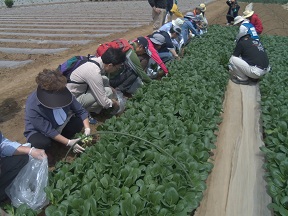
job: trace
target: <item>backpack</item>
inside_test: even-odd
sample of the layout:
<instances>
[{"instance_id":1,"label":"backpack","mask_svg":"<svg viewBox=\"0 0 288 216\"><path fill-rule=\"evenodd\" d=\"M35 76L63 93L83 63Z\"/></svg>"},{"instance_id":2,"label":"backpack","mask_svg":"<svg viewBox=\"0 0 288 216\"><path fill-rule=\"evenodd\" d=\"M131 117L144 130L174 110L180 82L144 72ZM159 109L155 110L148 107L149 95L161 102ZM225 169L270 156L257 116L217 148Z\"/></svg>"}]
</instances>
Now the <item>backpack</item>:
<instances>
[{"instance_id":1,"label":"backpack","mask_svg":"<svg viewBox=\"0 0 288 216\"><path fill-rule=\"evenodd\" d=\"M132 45L130 45L128 41L126 39L118 38L120 39L116 39L110 42L107 42L103 44L100 44L96 51L96 55L97 57L101 56L106 52L108 48L122 48L122 50L125 54L129 49L133 49Z\"/></svg>"},{"instance_id":2,"label":"backpack","mask_svg":"<svg viewBox=\"0 0 288 216\"><path fill-rule=\"evenodd\" d=\"M92 62L98 66L100 69L100 67L99 63L95 61L90 59L90 54L87 56L75 56L69 59L63 63L58 66L57 70L59 70L67 79L67 83L74 83L79 84L83 84L85 83L81 83L75 82L70 80L70 77L73 71L80 66L87 62Z\"/></svg>"}]
</instances>

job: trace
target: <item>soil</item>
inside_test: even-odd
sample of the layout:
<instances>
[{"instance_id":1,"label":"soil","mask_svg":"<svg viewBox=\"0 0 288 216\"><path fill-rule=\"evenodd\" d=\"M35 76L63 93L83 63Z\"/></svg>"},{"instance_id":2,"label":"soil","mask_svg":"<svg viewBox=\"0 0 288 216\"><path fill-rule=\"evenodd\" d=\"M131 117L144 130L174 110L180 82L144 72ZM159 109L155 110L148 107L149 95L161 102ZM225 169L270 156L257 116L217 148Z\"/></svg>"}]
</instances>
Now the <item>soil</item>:
<instances>
[{"instance_id":1,"label":"soil","mask_svg":"<svg viewBox=\"0 0 288 216\"><path fill-rule=\"evenodd\" d=\"M128 39L133 39L141 35L149 35L152 31L152 25L146 25L141 27L131 29L124 33L116 33L107 37L104 37L93 40L93 42L86 45L74 45L67 51L52 56L44 55L30 55L27 59L33 59L34 63L15 69L0 69L0 126L1 130L6 137L21 143L25 143L25 137L23 136L24 126L24 112L26 97L36 88L35 79L36 75L45 68L56 68L60 63L65 61L69 57L76 55L86 55L89 53L94 53L95 49L99 43L105 42L120 37ZM274 4L255 4L253 9L259 16L262 19L264 28L263 34L271 34L275 35L288 36L288 15L288 11L280 5ZM219 0L208 4L207 7L206 16L210 25L215 24L226 26L226 13L228 8L224 0ZM18 54L4 55L0 52L0 58L5 57L6 60L16 60L23 59L23 54ZM65 148L59 150L58 154L54 161L59 160L65 156L67 149ZM241 8L238 14L242 14L245 7L246 3L240 3ZM47 48L58 48L55 45L51 46L47 45ZM20 45L23 47L29 47L29 43ZM88 38L77 38L80 40L84 40ZM240 97L239 94L236 93L235 97ZM225 106L229 106L229 102L227 102ZM228 116L227 119L234 120ZM63 40L63 38L59 38L58 40Z\"/></svg>"}]
</instances>

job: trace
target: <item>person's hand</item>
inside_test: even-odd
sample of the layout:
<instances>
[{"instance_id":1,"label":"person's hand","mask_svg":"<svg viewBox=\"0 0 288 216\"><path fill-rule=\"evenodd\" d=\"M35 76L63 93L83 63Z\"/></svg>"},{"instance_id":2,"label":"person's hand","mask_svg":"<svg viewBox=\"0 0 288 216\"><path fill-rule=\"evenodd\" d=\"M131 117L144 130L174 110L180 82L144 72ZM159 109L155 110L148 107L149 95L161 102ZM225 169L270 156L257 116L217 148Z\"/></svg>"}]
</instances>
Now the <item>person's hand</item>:
<instances>
[{"instance_id":1,"label":"person's hand","mask_svg":"<svg viewBox=\"0 0 288 216\"><path fill-rule=\"evenodd\" d=\"M181 59L178 55L174 57L176 58L174 59L178 60L182 60Z\"/></svg>"},{"instance_id":2,"label":"person's hand","mask_svg":"<svg viewBox=\"0 0 288 216\"><path fill-rule=\"evenodd\" d=\"M156 13L160 14L161 10L159 8L153 7L153 9Z\"/></svg>"},{"instance_id":3,"label":"person's hand","mask_svg":"<svg viewBox=\"0 0 288 216\"><path fill-rule=\"evenodd\" d=\"M91 129L89 128L85 128L84 130L84 134L85 136L89 136L91 132Z\"/></svg>"},{"instance_id":4,"label":"person's hand","mask_svg":"<svg viewBox=\"0 0 288 216\"><path fill-rule=\"evenodd\" d=\"M71 147L72 145L73 147L73 152L76 153L83 153L84 150L85 152L85 148L84 148L77 144L74 143L76 143L81 139L79 138L77 139L73 139L68 141L67 146Z\"/></svg>"},{"instance_id":5,"label":"person's hand","mask_svg":"<svg viewBox=\"0 0 288 216\"><path fill-rule=\"evenodd\" d=\"M112 105L113 109L118 110L119 110L119 108L120 104L119 104L118 100L114 99L112 99L113 104Z\"/></svg>"},{"instance_id":6,"label":"person's hand","mask_svg":"<svg viewBox=\"0 0 288 216\"><path fill-rule=\"evenodd\" d=\"M32 147L29 152L29 156L30 155L34 158L40 160L44 160L42 159L47 158L47 156L45 152L45 150L41 149L39 149Z\"/></svg>"}]
</instances>

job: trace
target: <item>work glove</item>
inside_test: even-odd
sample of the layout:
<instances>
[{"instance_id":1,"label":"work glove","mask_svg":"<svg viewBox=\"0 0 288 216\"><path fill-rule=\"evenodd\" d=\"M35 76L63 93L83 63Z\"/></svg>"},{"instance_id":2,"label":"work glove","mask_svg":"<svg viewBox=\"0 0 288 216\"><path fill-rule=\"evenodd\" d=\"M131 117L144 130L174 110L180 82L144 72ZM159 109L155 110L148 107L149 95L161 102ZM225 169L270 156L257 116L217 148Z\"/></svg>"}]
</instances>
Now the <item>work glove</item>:
<instances>
[{"instance_id":1,"label":"work glove","mask_svg":"<svg viewBox=\"0 0 288 216\"><path fill-rule=\"evenodd\" d=\"M40 160L44 160L42 159L47 158L47 156L44 150L43 149L39 149L32 147L29 152L29 156L30 155L34 158Z\"/></svg>"},{"instance_id":2,"label":"work glove","mask_svg":"<svg viewBox=\"0 0 288 216\"><path fill-rule=\"evenodd\" d=\"M91 132L91 129L89 128L85 128L84 133L85 136L89 136Z\"/></svg>"},{"instance_id":3,"label":"work glove","mask_svg":"<svg viewBox=\"0 0 288 216\"><path fill-rule=\"evenodd\" d=\"M76 153L83 153L84 150L85 152L85 148L84 148L77 144L74 143L76 143L81 139L79 138L77 139L73 139L68 141L67 146L71 147L72 145L73 147L73 152Z\"/></svg>"}]
</instances>

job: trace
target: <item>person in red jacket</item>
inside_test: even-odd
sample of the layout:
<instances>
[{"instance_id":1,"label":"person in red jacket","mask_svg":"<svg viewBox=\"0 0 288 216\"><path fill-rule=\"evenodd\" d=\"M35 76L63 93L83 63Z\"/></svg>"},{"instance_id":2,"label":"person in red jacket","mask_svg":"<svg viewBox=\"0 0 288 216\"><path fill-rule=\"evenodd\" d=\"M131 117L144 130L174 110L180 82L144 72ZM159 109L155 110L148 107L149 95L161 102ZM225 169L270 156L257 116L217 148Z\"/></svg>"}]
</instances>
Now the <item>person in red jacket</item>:
<instances>
[{"instance_id":1,"label":"person in red jacket","mask_svg":"<svg viewBox=\"0 0 288 216\"><path fill-rule=\"evenodd\" d=\"M262 32L263 31L263 27L262 23L260 19L256 13L253 12L255 11L249 10L245 10L243 13L243 18L245 18L249 20L251 24L253 24L255 27L257 33L259 36Z\"/></svg>"}]
</instances>

